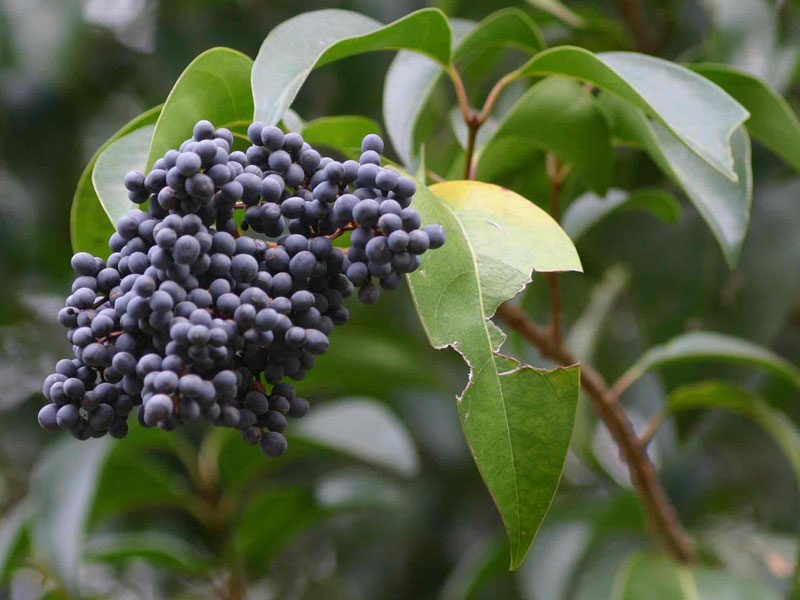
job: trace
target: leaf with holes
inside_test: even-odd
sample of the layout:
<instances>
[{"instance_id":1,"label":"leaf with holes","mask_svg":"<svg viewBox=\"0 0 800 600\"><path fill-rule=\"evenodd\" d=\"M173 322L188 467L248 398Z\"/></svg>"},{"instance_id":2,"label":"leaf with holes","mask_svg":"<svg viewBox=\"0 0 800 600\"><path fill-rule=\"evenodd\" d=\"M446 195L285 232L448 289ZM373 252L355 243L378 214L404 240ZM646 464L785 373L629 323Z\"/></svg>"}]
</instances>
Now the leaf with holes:
<instances>
[{"instance_id":1,"label":"leaf with holes","mask_svg":"<svg viewBox=\"0 0 800 600\"><path fill-rule=\"evenodd\" d=\"M581 271L581 263L570 239L550 216L523 197L497 186L472 180L436 184L429 190L421 186L414 202L425 222L437 222L445 227L449 239L443 248L425 255L420 269L407 278L420 319L432 345L437 348L454 347L470 366L470 379L457 404L467 443L505 524L511 547L511 568L520 566L546 513L559 482L571 435L579 383L578 366L548 371L525 366L498 352L506 336L490 319L499 304L513 297L530 281L531 271Z\"/></svg>"}]
</instances>

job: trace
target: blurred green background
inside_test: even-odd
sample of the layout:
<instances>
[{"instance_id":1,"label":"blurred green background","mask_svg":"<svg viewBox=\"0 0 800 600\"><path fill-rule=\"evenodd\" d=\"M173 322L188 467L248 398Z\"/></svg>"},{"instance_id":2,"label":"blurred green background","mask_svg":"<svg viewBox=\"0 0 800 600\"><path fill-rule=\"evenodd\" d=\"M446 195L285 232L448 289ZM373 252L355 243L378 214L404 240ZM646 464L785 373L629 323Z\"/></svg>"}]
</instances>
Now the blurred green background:
<instances>
[{"instance_id":1,"label":"blurred green background","mask_svg":"<svg viewBox=\"0 0 800 600\"><path fill-rule=\"evenodd\" d=\"M466 384L466 367L455 354L429 348L404 287L372 307L354 307L352 322L333 337L332 350L298 389L313 402L307 424L297 427L286 458L271 462L232 435L199 427L177 434L137 429L123 442L78 444L41 431L36 422L42 380L70 349L54 317L70 285L69 207L80 172L99 145L130 118L163 101L182 69L201 51L221 44L254 56L270 28L300 12L321 8L348 8L388 22L423 6L439 6L451 17L477 20L504 6L521 6L537 20L550 44L574 43L594 50L643 49L619 11L628 1L568 2L587 25L579 30L527 4L487 0L333 0L0 0L0 393L0 599L66 598L75 592L90 598L491 599L548 600L607 597L618 565L629 550L650 546L629 480L606 431L585 410L578 423L562 484L529 559L518 572L509 573L502 525L462 439L453 399ZM642 350L685 331L702 328L738 335L771 347L796 364L800 356L800 179L756 144L754 148L755 195L751 225L740 265L731 272L696 211L686 202L679 222L669 225L643 214L621 213L593 230L578 246L586 273L562 277L569 339L580 357L593 360L609 381L620 375ZM798 492L791 469L772 441L756 425L731 415L689 412L660 430L651 449L661 477L707 560L784 591L797 554ZM725 62L766 79L796 107L800 94L800 4L764 0L643 0L649 49L670 60ZM393 54L375 53L337 62L313 73L293 106L303 118L359 113L381 122L382 81ZM702 365L667 369L642 379L624 397L635 424L640 427L677 385L702 378L723 377L743 381L797 420L798 395L760 373ZM650 160L627 149L615 153L615 187L664 184ZM524 57L508 51L467 72L470 88L483 93L499 73L521 63ZM547 319L545 286L536 278L522 300L541 323ZM512 336L509 349L536 366L548 364ZM431 160L443 163L456 138L449 131ZM453 105L452 91L442 87L439 106Z\"/></svg>"}]
</instances>

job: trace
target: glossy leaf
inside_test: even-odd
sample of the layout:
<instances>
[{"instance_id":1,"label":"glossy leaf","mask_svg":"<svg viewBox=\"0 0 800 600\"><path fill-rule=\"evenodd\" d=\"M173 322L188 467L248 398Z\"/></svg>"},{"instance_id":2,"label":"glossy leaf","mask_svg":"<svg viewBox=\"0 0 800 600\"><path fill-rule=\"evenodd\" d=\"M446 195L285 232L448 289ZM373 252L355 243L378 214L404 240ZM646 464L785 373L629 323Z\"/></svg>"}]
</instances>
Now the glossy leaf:
<instances>
[{"instance_id":1,"label":"glossy leaf","mask_svg":"<svg viewBox=\"0 0 800 600\"><path fill-rule=\"evenodd\" d=\"M582 48L563 46L544 51L538 54L516 72L518 76L562 75L586 81L603 90L613 93L656 118L662 125L704 161L733 181L738 177L730 137L748 117L748 112L724 91L698 74L668 61L645 55L627 52L609 52L596 55Z\"/></svg>"},{"instance_id":2,"label":"glossy leaf","mask_svg":"<svg viewBox=\"0 0 800 600\"><path fill-rule=\"evenodd\" d=\"M72 248L74 252L85 251L97 256L105 257L108 253L108 239L114 231L114 227L102 206L92 183L92 174L98 157L114 142L124 136L142 127L155 123L161 110L161 106L157 106L134 118L107 140L97 151L86 166L80 177L72 202L70 217L70 225Z\"/></svg>"},{"instance_id":3,"label":"glossy leaf","mask_svg":"<svg viewBox=\"0 0 800 600\"><path fill-rule=\"evenodd\" d=\"M132 170L144 170L155 125L147 125L128 134L112 143L98 158L92 173L92 182L99 201L109 221L114 224L136 206L128 199L128 192L123 183L125 175Z\"/></svg>"},{"instance_id":4,"label":"glossy leaf","mask_svg":"<svg viewBox=\"0 0 800 600\"><path fill-rule=\"evenodd\" d=\"M410 167L415 160L419 149L415 139L415 129L423 110L444 73L441 65L427 56L409 51L399 51L386 73L383 95L383 117L389 139L403 164ZM457 45L474 26L472 22L454 19L451 24L453 46Z\"/></svg>"},{"instance_id":5,"label":"glossy leaf","mask_svg":"<svg viewBox=\"0 0 800 600\"><path fill-rule=\"evenodd\" d=\"M384 86L383 111L387 131L394 147L404 164L409 165L416 159L419 148L415 147L414 132L422 112L443 72L442 67L432 60L411 52L398 52L387 73ZM509 47L532 54L546 47L537 25L526 13L516 8L508 8L493 13L477 24L454 19L450 21L453 34L453 62L469 60L492 48Z\"/></svg>"},{"instance_id":6,"label":"glossy leaf","mask_svg":"<svg viewBox=\"0 0 800 600\"><path fill-rule=\"evenodd\" d=\"M380 133L380 126L373 120L366 117L345 115L339 116L324 117L305 122L302 128L302 135L305 141L315 147L322 146L337 150L347 155L351 155L355 151L360 152L362 139L369 133Z\"/></svg>"},{"instance_id":7,"label":"glossy leaf","mask_svg":"<svg viewBox=\"0 0 800 600\"><path fill-rule=\"evenodd\" d=\"M253 102L250 86L250 79L253 62L248 56L230 48L216 47L201 53L184 70L169 93L157 122L147 157L146 166L149 171L155 161L172 148L177 148L185 140L191 137L194 124L201 119L208 119L217 127L247 126L252 120Z\"/></svg>"},{"instance_id":8,"label":"glossy leaf","mask_svg":"<svg viewBox=\"0 0 800 600\"><path fill-rule=\"evenodd\" d=\"M603 95L599 103L612 125L616 138L645 150L664 173L681 186L708 225L718 242L728 264L731 268L738 263L749 222L752 200L752 171L750 161L751 154L749 137L744 127L738 128L731 139L738 179L735 183L721 174L691 152L663 127L659 123L649 121L644 113L609 95Z\"/></svg>"},{"instance_id":9,"label":"glossy leaf","mask_svg":"<svg viewBox=\"0 0 800 600\"><path fill-rule=\"evenodd\" d=\"M92 562L102 562L110 564L122 564L131 560L143 560L153 565L190 574L201 574L204 569L209 556L201 550L198 544L192 544L180 537L157 530L147 530L139 532L122 532L106 533L93 536L87 540L85 551L86 560Z\"/></svg>"},{"instance_id":10,"label":"glossy leaf","mask_svg":"<svg viewBox=\"0 0 800 600\"><path fill-rule=\"evenodd\" d=\"M401 421L384 406L376 401L361 399L343 399L318 406L292 429L291 436L304 439L318 445L338 451L391 470L408 477L415 475L419 469L419 459L413 441Z\"/></svg>"},{"instance_id":11,"label":"glossy leaf","mask_svg":"<svg viewBox=\"0 0 800 600\"><path fill-rule=\"evenodd\" d=\"M453 54L453 62L465 61L489 49L497 47L513 48L531 54L542 50L547 47L541 32L533 19L525 12L516 8L506 8L491 14L482 20L464 36L454 49Z\"/></svg>"},{"instance_id":12,"label":"glossy leaf","mask_svg":"<svg viewBox=\"0 0 800 600\"><path fill-rule=\"evenodd\" d=\"M595 191L603 195L610 184L612 169L611 134L607 122L590 93L575 82L551 76L531 87L512 107L504 117L491 140L484 147L477 163L476 178L490 181L501 174L520 169L529 169L533 158L542 150L550 151L567 164Z\"/></svg>"},{"instance_id":13,"label":"glossy leaf","mask_svg":"<svg viewBox=\"0 0 800 600\"><path fill-rule=\"evenodd\" d=\"M777 600L781 597L777 592L761 584L733 574L697 566L691 567L675 563L665 556L640 553L632 557L622 565L615 582L614 600L640 600L644 598L655 600L752 600L756 598L760 600Z\"/></svg>"},{"instance_id":14,"label":"glossy leaf","mask_svg":"<svg viewBox=\"0 0 800 600\"><path fill-rule=\"evenodd\" d=\"M500 303L511 298L529 282L531 271L581 270L580 262L571 241L552 218L532 203L509 191L486 183L456 181L420 189L414 200L424 222L439 222L449 234L445 247L425 255L420 270L407 277L420 319L434 348L454 347L470 366L470 381L458 401L459 413L469 448L504 521L511 545L511 568L516 568L523 560L549 506L558 483L568 447L578 393L578 367L545 371L525 366L498 352L506 336L489 320Z\"/></svg>"},{"instance_id":15,"label":"glossy leaf","mask_svg":"<svg viewBox=\"0 0 800 600\"><path fill-rule=\"evenodd\" d=\"M99 475L111 444L107 438L82 442L65 438L50 447L40 460L32 475L31 510L36 517L31 522L32 542L35 554L41 557L50 568L50 572L68 589L74 592L78 591L78 570L83 548L84 530L94 498Z\"/></svg>"},{"instance_id":16,"label":"glossy leaf","mask_svg":"<svg viewBox=\"0 0 800 600\"><path fill-rule=\"evenodd\" d=\"M562 226L575 242L599 222L613 214L619 211L636 210L648 212L668 223L676 222L681 214L681 205L674 196L665 190L657 188L644 188L630 192L614 189L609 190L605 197L599 197L589 191L574 200L565 212L562 221Z\"/></svg>"},{"instance_id":17,"label":"glossy leaf","mask_svg":"<svg viewBox=\"0 0 800 600\"><path fill-rule=\"evenodd\" d=\"M795 113L783 97L762 80L755 76L726 65L716 64L693 64L688 67L710 80L725 90L750 112L750 117L746 123L747 130L758 140L788 163L795 171L800 171L800 122Z\"/></svg>"},{"instance_id":18,"label":"glossy leaf","mask_svg":"<svg viewBox=\"0 0 800 600\"><path fill-rule=\"evenodd\" d=\"M637 361L620 379L626 387L649 370L666 365L691 361L709 361L733 363L763 369L779 377L800 390L800 370L789 362L766 348L743 339L715 332L690 332L676 337L665 344L653 347L646 351Z\"/></svg>"},{"instance_id":19,"label":"glossy leaf","mask_svg":"<svg viewBox=\"0 0 800 600\"><path fill-rule=\"evenodd\" d=\"M253 67L252 78L253 97L255 102L255 119L268 124L276 124L291 104L313 68L354 55L370 51L406 49L422 53L445 65L450 62L451 52L450 29L445 15L437 9L423 9L410 14L386 26L368 17L349 11L334 9L325 9L301 14L282 23L273 29L263 42Z\"/></svg>"},{"instance_id":20,"label":"glossy leaf","mask_svg":"<svg viewBox=\"0 0 800 600\"><path fill-rule=\"evenodd\" d=\"M715 381L709 381L700 383L685 385L672 392L668 399L667 410L672 413L691 409L716 409L741 414L759 424L777 444L786 457L794 472L800 487L800 432L797 427L786 414L772 407L759 394L745 390L734 384Z\"/></svg>"}]
</instances>

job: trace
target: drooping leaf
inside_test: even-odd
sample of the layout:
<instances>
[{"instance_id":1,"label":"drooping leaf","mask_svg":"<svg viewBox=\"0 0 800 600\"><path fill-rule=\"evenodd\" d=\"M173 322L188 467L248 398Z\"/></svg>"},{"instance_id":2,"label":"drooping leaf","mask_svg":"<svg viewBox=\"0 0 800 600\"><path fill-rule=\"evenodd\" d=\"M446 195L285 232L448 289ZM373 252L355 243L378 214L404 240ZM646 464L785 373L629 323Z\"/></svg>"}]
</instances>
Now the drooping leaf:
<instances>
[{"instance_id":1,"label":"drooping leaf","mask_svg":"<svg viewBox=\"0 0 800 600\"><path fill-rule=\"evenodd\" d=\"M304 439L318 445L351 455L361 460L387 468L407 477L415 475L419 469L419 460L414 443L402 422L383 405L375 401L363 399L343 399L318 406L293 428L290 436Z\"/></svg>"},{"instance_id":2,"label":"drooping leaf","mask_svg":"<svg viewBox=\"0 0 800 600\"><path fill-rule=\"evenodd\" d=\"M98 157L115 141L137 129L155 123L161 110L161 106L157 106L141 114L126 124L105 142L97 151L86 166L80 177L72 202L70 217L70 226L72 247L74 252L85 251L104 258L108 253L108 239L114 231L113 223L109 219L100 202L92 182L92 173Z\"/></svg>"},{"instance_id":3,"label":"drooping leaf","mask_svg":"<svg viewBox=\"0 0 800 600\"><path fill-rule=\"evenodd\" d=\"M425 255L420 269L408 278L414 302L431 344L436 348L454 347L471 367L470 381L458 401L459 413L469 448L503 519L511 544L511 568L520 565L548 508L559 480L570 438L578 392L578 367L545 371L522 365L498 352L506 336L489 320L501 302L510 299L530 281L531 271L581 270L580 262L571 241L550 216L530 202L512 192L487 183L459 181L437 184L429 190L421 186L414 202L424 221L443 224L449 236L443 248Z\"/></svg>"},{"instance_id":4,"label":"drooping leaf","mask_svg":"<svg viewBox=\"0 0 800 600\"><path fill-rule=\"evenodd\" d=\"M387 72L384 85L383 112L388 134L397 153L405 165L411 165L420 149L415 146L414 133L422 112L443 73L441 65L423 56L409 52L399 52ZM516 8L508 8L493 13L477 24L456 19L450 20L453 37L453 63L470 60L495 47L510 47L532 54L546 47L537 25L527 14Z\"/></svg>"},{"instance_id":5,"label":"drooping leaf","mask_svg":"<svg viewBox=\"0 0 800 600\"><path fill-rule=\"evenodd\" d=\"M681 205L674 196L665 190L658 188L644 188L630 192L611 188L603 199L590 192L585 193L573 201L565 212L562 221L562 226L575 242L600 221L616 212L626 210L638 210L651 213L667 223L672 223L677 221L681 213Z\"/></svg>"},{"instance_id":6,"label":"drooping leaf","mask_svg":"<svg viewBox=\"0 0 800 600\"><path fill-rule=\"evenodd\" d=\"M325 9L301 14L282 23L273 29L262 44L252 70L252 86L255 105L255 119L268 124L276 124L294 99L311 71L315 68L346 57L370 51L406 49L424 54L444 65L449 64L451 55L451 33L446 17L439 9L421 9L385 26L378 21L354 12L335 9Z\"/></svg>"},{"instance_id":7,"label":"drooping leaf","mask_svg":"<svg viewBox=\"0 0 800 600\"><path fill-rule=\"evenodd\" d=\"M732 267L738 263L749 222L752 199L752 171L750 163L750 140L744 127L739 127L730 139L735 160L734 167L738 175L737 181L731 181L687 149L682 143L658 122L649 121L643 112L609 95L603 95L598 102L611 123L617 139L644 149L664 173L682 187L709 227L717 240L728 264Z\"/></svg>"},{"instance_id":8,"label":"drooping leaf","mask_svg":"<svg viewBox=\"0 0 800 600\"><path fill-rule=\"evenodd\" d=\"M347 155L360 151L361 144L363 137L370 133L380 133L380 126L373 120L366 117L358 116L344 115L340 116L323 117L305 122L302 128L302 135L305 141L314 146L323 146L337 150Z\"/></svg>"},{"instance_id":9,"label":"drooping leaf","mask_svg":"<svg viewBox=\"0 0 800 600\"><path fill-rule=\"evenodd\" d=\"M540 150L550 151L567 164L595 191L604 195L610 183L612 168L611 133L605 118L596 104L595 98L578 83L552 76L531 87L505 115L493 137L485 145L478 160L476 178L489 181L503 173L523 169L529 170L533 157L538 155Z\"/></svg>"},{"instance_id":10,"label":"drooping leaf","mask_svg":"<svg viewBox=\"0 0 800 600\"><path fill-rule=\"evenodd\" d=\"M733 363L763 369L779 377L800 390L800 370L785 359L766 348L743 339L719 333L698 331L679 335L663 345L653 347L646 351L626 372L620 379L620 385L626 387L649 370L666 365L690 361L708 361Z\"/></svg>"},{"instance_id":11,"label":"drooping leaf","mask_svg":"<svg viewBox=\"0 0 800 600\"><path fill-rule=\"evenodd\" d=\"M740 414L759 424L770 436L780 448L786 457L794 472L800 487L800 432L797 427L786 414L772 407L759 394L745 390L734 384L717 381L707 381L705 382L685 385L672 392L668 398L667 410L672 413L691 409L717 409Z\"/></svg>"},{"instance_id":12,"label":"drooping leaf","mask_svg":"<svg viewBox=\"0 0 800 600\"><path fill-rule=\"evenodd\" d=\"M253 101L250 85L250 80L253 61L247 56L231 48L217 47L201 53L184 70L174 85L164 104L155 128L147 157L146 166L149 170L157 159L161 157L171 148L176 148L186 139L191 137L194 124L201 119L208 119L217 127L232 128L246 126L251 122L253 113Z\"/></svg>"},{"instance_id":13,"label":"drooping leaf","mask_svg":"<svg viewBox=\"0 0 800 600\"><path fill-rule=\"evenodd\" d=\"M637 553L621 566L615 582L614 598L620 600L638 600L645 598L656 600L750 600L757 598L761 600L777 600L781 597L777 592L759 583L734 574L698 566L691 567L675 563L666 556L641 553Z\"/></svg>"},{"instance_id":14,"label":"drooping leaf","mask_svg":"<svg viewBox=\"0 0 800 600\"><path fill-rule=\"evenodd\" d=\"M82 442L71 439L64 439L51 446L41 458L32 475L31 500L31 510L35 517L31 522L32 543L34 551L49 567L50 573L59 580L64 587L78 594L78 568L81 560L84 538L84 530L95 494L99 475L111 444L107 438Z\"/></svg>"},{"instance_id":15,"label":"drooping leaf","mask_svg":"<svg viewBox=\"0 0 800 600\"><path fill-rule=\"evenodd\" d=\"M125 175L132 170L144 170L148 152L155 127L154 125L146 125L114 141L98 158L92 172L92 181L96 195L110 223L114 224L136 206L128 199L128 192L123 183Z\"/></svg>"},{"instance_id":16,"label":"drooping leaf","mask_svg":"<svg viewBox=\"0 0 800 600\"><path fill-rule=\"evenodd\" d=\"M195 575L201 574L206 566L205 561L209 560L209 555L195 543L190 543L181 537L158 530L144 530L146 531L102 533L87 539L85 551L86 560L92 562L100 562L119 565L131 560L143 560L156 566Z\"/></svg>"},{"instance_id":17,"label":"drooping leaf","mask_svg":"<svg viewBox=\"0 0 800 600\"><path fill-rule=\"evenodd\" d=\"M563 46L540 52L516 72L518 77L529 76L562 75L586 81L603 90L613 93L654 117L694 153L730 180L735 181L739 175L735 167L731 136L748 117L748 112L722 89L701 76L681 66L658 58L630 52L610 52L594 54L582 48Z\"/></svg>"},{"instance_id":18,"label":"drooping leaf","mask_svg":"<svg viewBox=\"0 0 800 600\"><path fill-rule=\"evenodd\" d=\"M726 65L716 64L693 64L688 67L717 84L725 90L750 112L750 116L745 125L751 134L796 170L800 172L800 122L793 110L782 96L774 90L765 82L759 78Z\"/></svg>"}]
</instances>

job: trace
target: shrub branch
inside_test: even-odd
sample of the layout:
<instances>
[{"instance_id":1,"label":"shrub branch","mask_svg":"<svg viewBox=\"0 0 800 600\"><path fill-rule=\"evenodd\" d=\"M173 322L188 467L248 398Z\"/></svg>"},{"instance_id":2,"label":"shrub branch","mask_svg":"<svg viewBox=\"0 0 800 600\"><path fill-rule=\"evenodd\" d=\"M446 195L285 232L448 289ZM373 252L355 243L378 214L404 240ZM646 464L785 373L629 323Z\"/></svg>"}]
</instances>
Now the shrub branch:
<instances>
[{"instance_id":1,"label":"shrub branch","mask_svg":"<svg viewBox=\"0 0 800 600\"><path fill-rule=\"evenodd\" d=\"M696 559L691 541L657 476L655 468L646 451L648 431L642 441L637 437L631 421L619 403L620 389L609 389L600 373L591 365L581 364L581 386L589 397L598 416L605 424L618 448L622 459L627 465L631 481L644 508L651 531L668 553L680 562L693 563ZM533 322L520 307L508 302L501 304L495 315L539 350L541 354L563 366L579 364L578 360L561 340L560 293L556 274L548 278L551 295L551 328L542 327ZM465 157L464 179L474 179L473 159L474 142L481 125L486 121L501 91L514 77L513 73L499 80L490 93L481 111L476 114L469 107L463 82L455 67L451 66L449 71L469 134ZM547 170L551 185L551 214L558 221L561 188L570 170L550 153L547 159Z\"/></svg>"}]
</instances>

